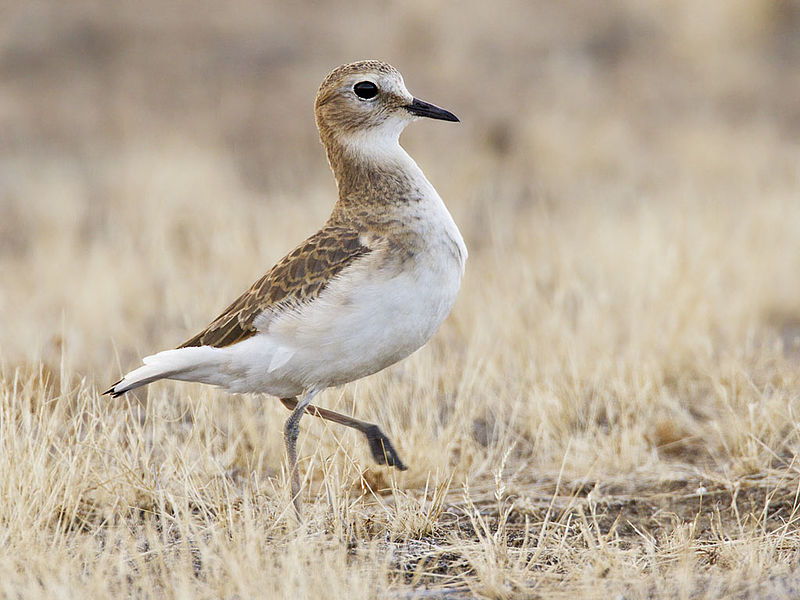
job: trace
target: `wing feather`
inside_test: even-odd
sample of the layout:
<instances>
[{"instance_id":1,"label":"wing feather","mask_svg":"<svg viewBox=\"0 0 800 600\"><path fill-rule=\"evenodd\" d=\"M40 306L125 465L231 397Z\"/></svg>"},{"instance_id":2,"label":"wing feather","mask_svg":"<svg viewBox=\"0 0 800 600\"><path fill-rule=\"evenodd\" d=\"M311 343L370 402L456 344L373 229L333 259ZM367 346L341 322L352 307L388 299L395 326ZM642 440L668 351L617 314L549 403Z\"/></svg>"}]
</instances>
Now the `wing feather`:
<instances>
[{"instance_id":1,"label":"wing feather","mask_svg":"<svg viewBox=\"0 0 800 600\"><path fill-rule=\"evenodd\" d=\"M370 252L370 248L362 243L358 232L343 226L326 226L297 247L230 305L202 331L178 347L202 346L225 347L251 337L257 333L254 322L259 315L284 303L301 303L317 297L325 288L344 268Z\"/></svg>"}]
</instances>

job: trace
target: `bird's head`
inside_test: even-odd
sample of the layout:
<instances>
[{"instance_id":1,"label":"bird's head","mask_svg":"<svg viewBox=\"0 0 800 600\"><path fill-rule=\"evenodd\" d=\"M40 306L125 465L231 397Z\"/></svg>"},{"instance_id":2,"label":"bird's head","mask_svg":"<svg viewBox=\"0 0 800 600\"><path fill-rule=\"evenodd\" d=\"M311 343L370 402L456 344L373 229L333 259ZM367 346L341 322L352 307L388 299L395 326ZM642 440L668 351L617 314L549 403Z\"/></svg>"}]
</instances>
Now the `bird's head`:
<instances>
[{"instance_id":1,"label":"bird's head","mask_svg":"<svg viewBox=\"0 0 800 600\"><path fill-rule=\"evenodd\" d=\"M316 120L323 142L332 138L345 147L362 147L373 152L386 144L396 144L400 134L407 124L416 119L422 117L458 122L458 118L450 112L414 97L406 88L401 74L392 66L382 61L366 60L341 66L332 71L320 85L315 104Z\"/></svg>"}]
</instances>

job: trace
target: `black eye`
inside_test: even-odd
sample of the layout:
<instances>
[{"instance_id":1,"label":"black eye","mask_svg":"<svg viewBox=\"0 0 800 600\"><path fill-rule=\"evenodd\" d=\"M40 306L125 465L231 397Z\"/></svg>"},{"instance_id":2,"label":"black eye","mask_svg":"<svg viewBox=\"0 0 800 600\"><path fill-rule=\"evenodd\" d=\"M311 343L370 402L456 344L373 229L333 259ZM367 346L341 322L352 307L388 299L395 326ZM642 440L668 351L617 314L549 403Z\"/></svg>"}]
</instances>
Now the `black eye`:
<instances>
[{"instance_id":1,"label":"black eye","mask_svg":"<svg viewBox=\"0 0 800 600\"><path fill-rule=\"evenodd\" d=\"M378 93L378 87L373 83L369 81L363 81L355 84L353 88L354 93L360 98L365 99L370 99L375 97Z\"/></svg>"}]
</instances>

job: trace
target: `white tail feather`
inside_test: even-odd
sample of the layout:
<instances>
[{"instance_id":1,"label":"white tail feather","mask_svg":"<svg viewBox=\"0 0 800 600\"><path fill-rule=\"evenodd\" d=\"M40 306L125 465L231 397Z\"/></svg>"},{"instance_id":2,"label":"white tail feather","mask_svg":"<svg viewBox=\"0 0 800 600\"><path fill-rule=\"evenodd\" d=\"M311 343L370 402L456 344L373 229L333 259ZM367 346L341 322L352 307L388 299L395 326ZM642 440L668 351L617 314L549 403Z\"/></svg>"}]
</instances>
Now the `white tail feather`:
<instances>
[{"instance_id":1,"label":"white tail feather","mask_svg":"<svg viewBox=\"0 0 800 600\"><path fill-rule=\"evenodd\" d=\"M126 374L124 378L107 391L116 397L128 391L160 379L174 379L220 385L218 381L220 368L224 355L219 349L207 346L201 347L190 347L163 351L143 359L144 365Z\"/></svg>"}]
</instances>

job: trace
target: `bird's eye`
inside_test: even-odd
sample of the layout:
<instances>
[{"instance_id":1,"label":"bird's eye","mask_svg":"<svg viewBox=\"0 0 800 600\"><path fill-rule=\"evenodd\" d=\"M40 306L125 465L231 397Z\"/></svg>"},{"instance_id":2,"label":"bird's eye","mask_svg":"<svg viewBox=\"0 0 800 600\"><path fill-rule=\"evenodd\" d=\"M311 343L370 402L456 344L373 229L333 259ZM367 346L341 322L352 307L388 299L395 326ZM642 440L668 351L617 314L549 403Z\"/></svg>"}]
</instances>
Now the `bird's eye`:
<instances>
[{"instance_id":1,"label":"bird's eye","mask_svg":"<svg viewBox=\"0 0 800 600\"><path fill-rule=\"evenodd\" d=\"M361 99L371 99L375 97L378 93L378 88L373 82L367 81L363 81L355 84L353 88L354 93Z\"/></svg>"}]
</instances>

